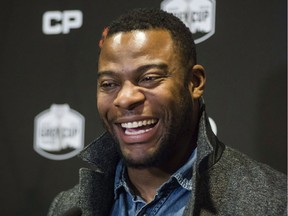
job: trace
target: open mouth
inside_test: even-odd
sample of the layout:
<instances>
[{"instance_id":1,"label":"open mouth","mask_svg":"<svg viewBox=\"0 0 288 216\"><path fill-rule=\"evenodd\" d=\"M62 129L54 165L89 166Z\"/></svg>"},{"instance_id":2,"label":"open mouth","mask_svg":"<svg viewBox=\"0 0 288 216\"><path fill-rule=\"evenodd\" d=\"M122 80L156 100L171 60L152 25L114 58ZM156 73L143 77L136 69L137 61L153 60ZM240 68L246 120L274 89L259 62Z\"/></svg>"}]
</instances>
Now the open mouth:
<instances>
[{"instance_id":1,"label":"open mouth","mask_svg":"<svg viewBox=\"0 0 288 216\"><path fill-rule=\"evenodd\" d=\"M152 130L157 123L159 121L156 119L150 119L146 120L140 121L135 121L131 122L121 123L121 126L124 131L125 135L137 135L146 133Z\"/></svg>"}]
</instances>

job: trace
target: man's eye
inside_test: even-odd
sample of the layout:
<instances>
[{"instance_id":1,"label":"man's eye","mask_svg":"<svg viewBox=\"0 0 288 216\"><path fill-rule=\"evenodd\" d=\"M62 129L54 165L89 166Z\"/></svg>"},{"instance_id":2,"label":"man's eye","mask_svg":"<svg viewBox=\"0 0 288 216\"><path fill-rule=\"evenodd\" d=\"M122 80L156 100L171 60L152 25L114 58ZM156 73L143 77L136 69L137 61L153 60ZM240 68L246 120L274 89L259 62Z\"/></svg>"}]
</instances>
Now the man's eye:
<instances>
[{"instance_id":1,"label":"man's eye","mask_svg":"<svg viewBox=\"0 0 288 216\"><path fill-rule=\"evenodd\" d=\"M141 82L147 82L156 80L156 79L160 77L157 76L147 76L143 77L140 81Z\"/></svg>"},{"instance_id":2,"label":"man's eye","mask_svg":"<svg viewBox=\"0 0 288 216\"><path fill-rule=\"evenodd\" d=\"M104 81L100 83L100 87L103 89L111 89L117 86L118 85L114 82L110 81Z\"/></svg>"},{"instance_id":3,"label":"man's eye","mask_svg":"<svg viewBox=\"0 0 288 216\"><path fill-rule=\"evenodd\" d=\"M160 75L148 75L146 76L145 76L139 80L139 85L147 88L153 88L157 86L163 81L165 77L164 77Z\"/></svg>"}]
</instances>

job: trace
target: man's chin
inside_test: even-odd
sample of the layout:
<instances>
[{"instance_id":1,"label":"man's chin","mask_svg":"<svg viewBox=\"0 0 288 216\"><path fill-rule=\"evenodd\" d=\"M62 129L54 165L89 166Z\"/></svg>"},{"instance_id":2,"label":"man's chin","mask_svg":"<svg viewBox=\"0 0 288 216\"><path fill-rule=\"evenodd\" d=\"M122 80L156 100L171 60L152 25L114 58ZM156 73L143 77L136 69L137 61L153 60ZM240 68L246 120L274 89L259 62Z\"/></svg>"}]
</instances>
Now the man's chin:
<instances>
[{"instance_id":1,"label":"man's chin","mask_svg":"<svg viewBox=\"0 0 288 216\"><path fill-rule=\"evenodd\" d=\"M116 131L109 132L115 140L118 151L121 156L127 167L129 167L137 169L142 169L156 167L166 162L167 157L169 154L169 143L165 140L162 138L157 140L157 141L145 144L139 144L138 146L131 144L127 146L124 143L117 134ZM151 148L155 149L151 151ZM156 142L159 144L155 144Z\"/></svg>"},{"instance_id":2,"label":"man's chin","mask_svg":"<svg viewBox=\"0 0 288 216\"><path fill-rule=\"evenodd\" d=\"M156 163L149 161L145 161L141 162L129 159L123 158L125 163L127 167L137 169L144 169L153 167L157 166L157 163Z\"/></svg>"},{"instance_id":3,"label":"man's chin","mask_svg":"<svg viewBox=\"0 0 288 216\"><path fill-rule=\"evenodd\" d=\"M122 157L127 167L138 169L142 169L154 167L158 166L160 161L159 162L159 157L156 155L150 155L145 157L139 158L134 158L128 157L124 155Z\"/></svg>"}]
</instances>

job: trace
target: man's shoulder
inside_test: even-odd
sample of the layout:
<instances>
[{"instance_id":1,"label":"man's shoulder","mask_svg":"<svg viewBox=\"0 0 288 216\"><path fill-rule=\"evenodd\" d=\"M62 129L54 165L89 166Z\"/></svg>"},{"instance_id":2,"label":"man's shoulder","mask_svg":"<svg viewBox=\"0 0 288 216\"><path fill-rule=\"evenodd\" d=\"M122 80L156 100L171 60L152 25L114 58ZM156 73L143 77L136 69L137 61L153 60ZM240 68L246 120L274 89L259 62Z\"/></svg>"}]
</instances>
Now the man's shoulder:
<instances>
[{"instance_id":1,"label":"man's shoulder","mask_svg":"<svg viewBox=\"0 0 288 216\"><path fill-rule=\"evenodd\" d=\"M255 179L259 182L260 179L264 179L268 180L272 181L271 183L275 184L275 180L283 180L286 186L286 181L287 177L286 175L263 163L259 162L255 160L243 153L239 152L239 151L232 148L226 146L221 159L220 162L220 166L222 166L226 170L232 173L243 174L240 176L244 177L245 176L250 178L251 179ZM269 181L268 182L265 183L269 183Z\"/></svg>"},{"instance_id":2,"label":"man's shoulder","mask_svg":"<svg viewBox=\"0 0 288 216\"><path fill-rule=\"evenodd\" d=\"M259 215L263 214L282 215L282 212L286 211L287 189L287 176L265 164L256 161L244 154L232 148L226 146L221 158L206 174L209 179L211 188L214 192L213 193L214 198L218 201L221 206L226 206L226 210L233 212L236 205L238 210L250 214Z\"/></svg>"}]
</instances>

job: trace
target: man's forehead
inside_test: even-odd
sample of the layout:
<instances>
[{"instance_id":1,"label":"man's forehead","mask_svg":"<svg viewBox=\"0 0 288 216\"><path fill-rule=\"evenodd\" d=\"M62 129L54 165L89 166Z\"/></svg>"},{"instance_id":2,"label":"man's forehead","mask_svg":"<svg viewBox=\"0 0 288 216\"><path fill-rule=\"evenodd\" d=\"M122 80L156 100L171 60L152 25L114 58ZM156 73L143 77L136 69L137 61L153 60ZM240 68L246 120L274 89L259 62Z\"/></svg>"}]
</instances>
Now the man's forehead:
<instances>
[{"instance_id":1,"label":"man's forehead","mask_svg":"<svg viewBox=\"0 0 288 216\"><path fill-rule=\"evenodd\" d=\"M135 44L140 46L144 44L147 40L147 36L146 32L140 31L135 31L131 32L120 32L115 34L111 37L110 38L110 43L113 43L115 45L119 45L124 42L124 43L128 41L127 40L136 42L137 43Z\"/></svg>"},{"instance_id":2,"label":"man's forehead","mask_svg":"<svg viewBox=\"0 0 288 216\"><path fill-rule=\"evenodd\" d=\"M112 42L116 44L119 44L125 41L126 40L131 40L136 41L140 44L146 42L148 38L149 39L154 38L164 39L164 38L173 40L172 39L172 38L169 31L164 29L149 29L145 30L134 30L126 32L121 32L114 33L111 35L107 36L106 40L109 40L110 44Z\"/></svg>"},{"instance_id":3,"label":"man's forehead","mask_svg":"<svg viewBox=\"0 0 288 216\"><path fill-rule=\"evenodd\" d=\"M168 31L159 29L154 30L137 30L129 32L121 32L110 35L106 38L101 50L98 63L98 68L106 70L107 67L119 67L125 65L125 67L129 67L129 65L134 68L138 67L142 65L159 63L159 62L167 64L174 62L178 57L176 56L174 44L170 36Z\"/></svg>"},{"instance_id":4,"label":"man's forehead","mask_svg":"<svg viewBox=\"0 0 288 216\"><path fill-rule=\"evenodd\" d=\"M133 55L138 53L141 54L144 52L150 53L153 52L168 52L172 47L174 43L167 31L159 30L135 30L130 32L121 32L110 35L106 38L101 49L101 54L123 55L125 54L129 55L129 53Z\"/></svg>"}]
</instances>

